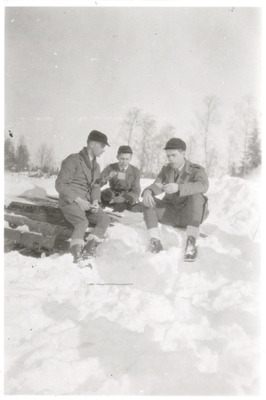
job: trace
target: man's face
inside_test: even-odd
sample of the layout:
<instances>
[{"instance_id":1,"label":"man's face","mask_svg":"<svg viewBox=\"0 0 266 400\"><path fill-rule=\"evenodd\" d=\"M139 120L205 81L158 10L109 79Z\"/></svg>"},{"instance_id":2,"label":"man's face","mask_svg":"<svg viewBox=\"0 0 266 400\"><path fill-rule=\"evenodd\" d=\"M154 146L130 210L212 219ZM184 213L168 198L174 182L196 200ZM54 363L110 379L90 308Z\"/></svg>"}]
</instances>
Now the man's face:
<instances>
[{"instance_id":1,"label":"man's face","mask_svg":"<svg viewBox=\"0 0 266 400\"><path fill-rule=\"evenodd\" d=\"M90 147L92 151L93 156L95 157L99 157L104 153L106 144L99 142L93 141L90 143Z\"/></svg>"},{"instance_id":2,"label":"man's face","mask_svg":"<svg viewBox=\"0 0 266 400\"><path fill-rule=\"evenodd\" d=\"M171 149L167 149L166 152L167 157L170 164L173 168L178 168L182 165L184 161L185 153L183 150Z\"/></svg>"},{"instance_id":3,"label":"man's face","mask_svg":"<svg viewBox=\"0 0 266 400\"><path fill-rule=\"evenodd\" d=\"M132 155L128 153L122 153L118 155L117 156L118 162L120 167L123 168L128 168L126 167L130 164L132 156Z\"/></svg>"}]
</instances>

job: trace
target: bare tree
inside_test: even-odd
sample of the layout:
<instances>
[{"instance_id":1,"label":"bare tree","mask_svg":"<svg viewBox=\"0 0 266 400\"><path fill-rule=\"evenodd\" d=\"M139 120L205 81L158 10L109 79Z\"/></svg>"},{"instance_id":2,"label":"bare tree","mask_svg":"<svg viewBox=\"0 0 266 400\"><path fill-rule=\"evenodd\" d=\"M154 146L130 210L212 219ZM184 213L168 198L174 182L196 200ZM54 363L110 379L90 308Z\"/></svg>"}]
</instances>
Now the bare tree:
<instances>
[{"instance_id":1,"label":"bare tree","mask_svg":"<svg viewBox=\"0 0 266 400\"><path fill-rule=\"evenodd\" d=\"M142 119L141 130L141 136L138 142L137 147L137 153L140 163L140 169L143 174L147 176L152 172L152 159L154 155L154 148L153 143L156 132L156 122L154 118L149 114L145 114Z\"/></svg>"},{"instance_id":2,"label":"bare tree","mask_svg":"<svg viewBox=\"0 0 266 400\"><path fill-rule=\"evenodd\" d=\"M24 171L28 169L29 161L30 160L30 156L25 140L24 136L20 136L18 144L16 151L16 167L17 171Z\"/></svg>"},{"instance_id":3,"label":"bare tree","mask_svg":"<svg viewBox=\"0 0 266 400\"><path fill-rule=\"evenodd\" d=\"M153 156L152 159L152 163L153 171L158 172L158 171L165 162L166 158L165 157L165 153L163 149L167 141L172 138L176 136L176 128L170 124L165 124L160 130L159 134L156 135L153 139L153 144L152 142L153 147L152 152Z\"/></svg>"},{"instance_id":4,"label":"bare tree","mask_svg":"<svg viewBox=\"0 0 266 400\"><path fill-rule=\"evenodd\" d=\"M55 169L55 160L53 148L49 146L45 143L42 143L38 149L36 156L36 164L38 167L42 172L52 174Z\"/></svg>"},{"instance_id":5,"label":"bare tree","mask_svg":"<svg viewBox=\"0 0 266 400\"><path fill-rule=\"evenodd\" d=\"M125 137L128 145L132 145L133 140L134 138L134 134L137 128L141 125L142 113L140 109L136 108L131 108L128 112L125 119L122 124L122 133Z\"/></svg>"},{"instance_id":6,"label":"bare tree","mask_svg":"<svg viewBox=\"0 0 266 400\"><path fill-rule=\"evenodd\" d=\"M261 163L261 147L259 127L257 122L258 121L254 120L252 131L249 133L247 142L246 144L245 142L246 148L243 154L239 171L239 175L241 176L245 176L255 168L257 168Z\"/></svg>"},{"instance_id":7,"label":"bare tree","mask_svg":"<svg viewBox=\"0 0 266 400\"><path fill-rule=\"evenodd\" d=\"M229 136L228 143L228 153L227 151L228 157L228 173L233 176L237 175L236 174L236 167L235 158L234 158L236 146L235 136L232 132Z\"/></svg>"},{"instance_id":8,"label":"bare tree","mask_svg":"<svg viewBox=\"0 0 266 400\"><path fill-rule=\"evenodd\" d=\"M197 112L195 117L193 121L193 126L195 131L197 135L200 139L199 148L200 150L202 147L203 160L208 174L211 174L212 170L217 158L217 152L214 146L213 147L210 141L210 138L214 128L219 122L219 118L218 111L219 101L217 97L212 95L213 96L206 96L203 100L203 109L201 113Z\"/></svg>"},{"instance_id":9,"label":"bare tree","mask_svg":"<svg viewBox=\"0 0 266 400\"><path fill-rule=\"evenodd\" d=\"M187 148L186 153L189 160L193 161L196 155L197 143L195 135L191 134L190 135L187 142Z\"/></svg>"},{"instance_id":10,"label":"bare tree","mask_svg":"<svg viewBox=\"0 0 266 400\"><path fill-rule=\"evenodd\" d=\"M236 165L239 170L239 173L244 177L248 171L249 167L249 161L247 157L248 149L251 137L253 133L257 128L258 124L257 122L258 120L253 98L250 96L244 96L241 101L235 107L234 114L232 118L231 129L231 139L229 145L231 148L231 152L236 153L231 155L231 164Z\"/></svg>"},{"instance_id":11,"label":"bare tree","mask_svg":"<svg viewBox=\"0 0 266 400\"><path fill-rule=\"evenodd\" d=\"M5 166L5 170L9 170L10 171L15 168L16 161L15 154L15 149L11 137L10 139L9 137L5 139L4 146L4 154L5 160L4 164Z\"/></svg>"}]
</instances>

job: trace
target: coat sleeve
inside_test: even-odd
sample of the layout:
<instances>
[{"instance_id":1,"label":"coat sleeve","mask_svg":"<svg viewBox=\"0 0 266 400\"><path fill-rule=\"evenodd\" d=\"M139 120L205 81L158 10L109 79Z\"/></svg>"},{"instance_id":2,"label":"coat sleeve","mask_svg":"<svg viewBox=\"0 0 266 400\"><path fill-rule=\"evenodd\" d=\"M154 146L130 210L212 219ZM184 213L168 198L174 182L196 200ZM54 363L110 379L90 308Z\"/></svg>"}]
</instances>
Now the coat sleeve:
<instances>
[{"instance_id":1,"label":"coat sleeve","mask_svg":"<svg viewBox=\"0 0 266 400\"><path fill-rule=\"evenodd\" d=\"M188 182L180 183L179 186L179 197L188 196L200 193L204 193L208 190L209 184L208 178L204 168L200 167L195 167L194 170L193 182Z\"/></svg>"},{"instance_id":2,"label":"coat sleeve","mask_svg":"<svg viewBox=\"0 0 266 400\"><path fill-rule=\"evenodd\" d=\"M71 156L70 154L62 163L61 168L55 183L55 187L58 193L64 197L66 201L70 204L74 201L77 196L75 192L70 187L74 174L75 169L76 167L76 163L75 159L72 154Z\"/></svg>"},{"instance_id":3,"label":"coat sleeve","mask_svg":"<svg viewBox=\"0 0 266 400\"><path fill-rule=\"evenodd\" d=\"M144 189L143 193L142 191L142 197L146 190L150 190L155 196L159 194L163 193L163 191L162 189L165 178L165 173L164 166L156 178L152 185L151 185Z\"/></svg>"},{"instance_id":4,"label":"coat sleeve","mask_svg":"<svg viewBox=\"0 0 266 400\"><path fill-rule=\"evenodd\" d=\"M135 177L131 190L124 196L126 200L127 201L132 205L136 203L139 197L141 191L140 184L140 171L136 169L134 172Z\"/></svg>"},{"instance_id":5,"label":"coat sleeve","mask_svg":"<svg viewBox=\"0 0 266 400\"><path fill-rule=\"evenodd\" d=\"M94 200L98 200L99 203L101 200L101 190L99 186L96 187L94 186L91 191L91 201L93 202Z\"/></svg>"},{"instance_id":6,"label":"coat sleeve","mask_svg":"<svg viewBox=\"0 0 266 400\"><path fill-rule=\"evenodd\" d=\"M98 200L99 203L101 200L101 188L100 190L101 182L101 178L100 167L98 166L96 171L95 172L95 177L93 185L92 183L90 198L91 198L91 202L95 201L93 200Z\"/></svg>"}]
</instances>

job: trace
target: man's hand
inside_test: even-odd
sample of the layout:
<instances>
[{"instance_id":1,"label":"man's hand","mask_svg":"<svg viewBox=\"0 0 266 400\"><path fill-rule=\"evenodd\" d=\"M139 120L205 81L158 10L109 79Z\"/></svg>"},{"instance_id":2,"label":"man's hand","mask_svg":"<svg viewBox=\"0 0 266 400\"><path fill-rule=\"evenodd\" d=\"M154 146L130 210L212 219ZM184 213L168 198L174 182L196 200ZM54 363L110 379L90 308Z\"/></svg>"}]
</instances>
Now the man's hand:
<instances>
[{"instance_id":1,"label":"man's hand","mask_svg":"<svg viewBox=\"0 0 266 400\"><path fill-rule=\"evenodd\" d=\"M155 202L152 192L150 190L146 190L143 195L143 204L145 207L149 207L150 208L155 206Z\"/></svg>"},{"instance_id":2,"label":"man's hand","mask_svg":"<svg viewBox=\"0 0 266 400\"><path fill-rule=\"evenodd\" d=\"M86 200L82 199L79 197L77 197L74 201L80 208L81 210L85 212L86 211L90 210L91 206L90 202Z\"/></svg>"},{"instance_id":3,"label":"man's hand","mask_svg":"<svg viewBox=\"0 0 266 400\"><path fill-rule=\"evenodd\" d=\"M90 212L91 211L93 213L97 213L99 208L99 205L98 200L94 200L91 206Z\"/></svg>"},{"instance_id":4,"label":"man's hand","mask_svg":"<svg viewBox=\"0 0 266 400\"><path fill-rule=\"evenodd\" d=\"M166 194L172 194L178 192L179 188L179 185L176 183L168 183L163 186L163 190L164 190Z\"/></svg>"},{"instance_id":5,"label":"man's hand","mask_svg":"<svg viewBox=\"0 0 266 400\"><path fill-rule=\"evenodd\" d=\"M114 177L117 176L118 172L116 171L111 171L108 176L109 180L110 179Z\"/></svg>"},{"instance_id":6,"label":"man's hand","mask_svg":"<svg viewBox=\"0 0 266 400\"><path fill-rule=\"evenodd\" d=\"M123 203L127 200L122 196L118 196L113 199L112 200L110 203Z\"/></svg>"}]
</instances>

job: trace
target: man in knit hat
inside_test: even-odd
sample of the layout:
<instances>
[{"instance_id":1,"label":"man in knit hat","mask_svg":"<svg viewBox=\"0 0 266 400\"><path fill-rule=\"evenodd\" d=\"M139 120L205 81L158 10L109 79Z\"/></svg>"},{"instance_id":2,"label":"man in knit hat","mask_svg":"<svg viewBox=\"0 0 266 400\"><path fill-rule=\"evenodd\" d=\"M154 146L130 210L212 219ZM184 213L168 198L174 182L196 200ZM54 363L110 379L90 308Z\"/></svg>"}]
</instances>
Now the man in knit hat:
<instances>
[{"instance_id":1,"label":"man in knit hat","mask_svg":"<svg viewBox=\"0 0 266 400\"><path fill-rule=\"evenodd\" d=\"M108 165L103 171L101 175L102 179L101 184L102 186L109 182L109 188L103 189L101 198L103 206L111 206L114 211L121 212L125 210L129 210L135 212L142 211L142 206L137 202L141 191L140 186L140 172L138 168L130 164L131 162L133 152L130 146L124 145L119 147L117 157L118 162Z\"/></svg>"},{"instance_id":2,"label":"man in knit hat","mask_svg":"<svg viewBox=\"0 0 266 400\"><path fill-rule=\"evenodd\" d=\"M73 231L70 246L70 250L74 259L74 263L80 263L82 260L94 255L97 245L103 241L104 234L110 222L109 216L98 206L101 198L100 181L100 168L96 158L101 156L105 149L105 145L109 146L106 135L98 131L94 130L89 134L87 141L87 146L82 149L79 153L69 155L62 163L61 169L56 181L56 189L59 193L59 205L65 217L73 226ZM84 243L84 238L89 222L96 226L90 234L86 243Z\"/></svg>"},{"instance_id":3,"label":"man in knit hat","mask_svg":"<svg viewBox=\"0 0 266 400\"><path fill-rule=\"evenodd\" d=\"M201 223L207 216L207 197L203 195L208 189L208 178L203 167L197 164L192 163L185 158L186 144L182 139L176 138L171 138L164 147L169 163L163 167L152 185L146 188L143 192L143 208L144 218L148 231L150 239L150 250L156 254L163 249L158 228L158 222L177 227L186 228L186 242L184 258L185 261L195 261L197 254L197 239L199 235L199 228ZM157 199L155 196L164 192L165 194L162 200Z\"/></svg>"}]
</instances>

